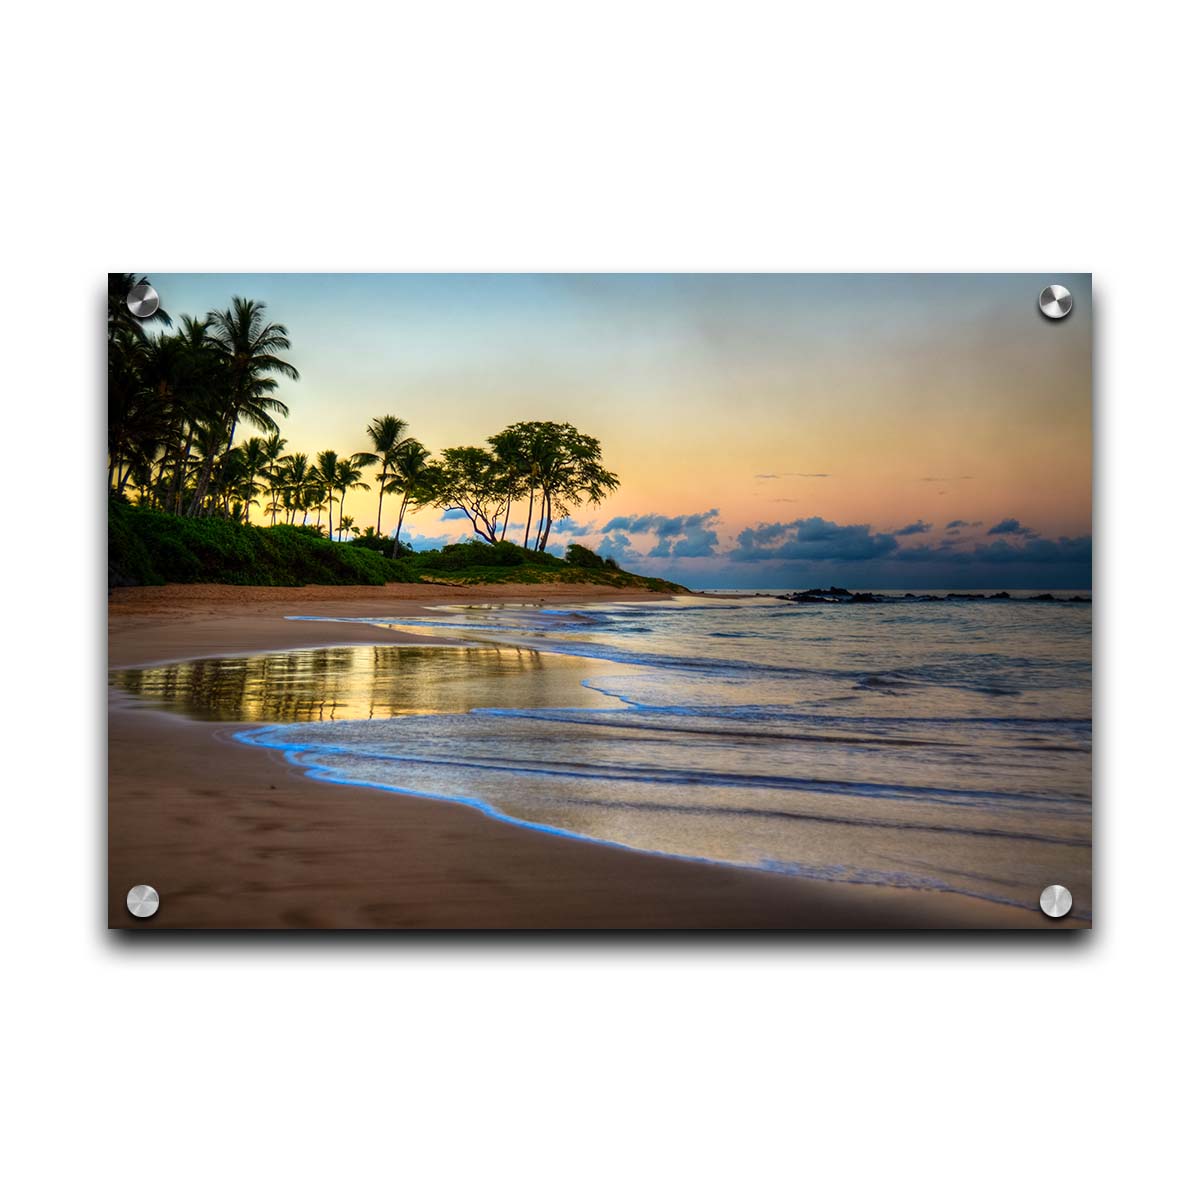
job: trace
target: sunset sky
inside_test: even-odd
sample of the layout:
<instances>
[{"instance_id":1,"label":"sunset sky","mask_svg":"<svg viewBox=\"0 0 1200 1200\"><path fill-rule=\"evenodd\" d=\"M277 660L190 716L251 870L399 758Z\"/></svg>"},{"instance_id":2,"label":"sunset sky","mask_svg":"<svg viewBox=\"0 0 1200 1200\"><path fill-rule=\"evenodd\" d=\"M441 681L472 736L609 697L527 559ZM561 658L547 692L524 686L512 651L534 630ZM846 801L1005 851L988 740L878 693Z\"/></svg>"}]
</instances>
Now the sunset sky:
<instances>
[{"instance_id":1,"label":"sunset sky","mask_svg":"<svg viewBox=\"0 0 1200 1200\"><path fill-rule=\"evenodd\" d=\"M270 319L287 325L301 379L279 386L292 414L281 424L290 451L365 450L367 422L389 411L407 419L412 435L433 449L478 443L515 420L569 421L598 438L623 485L600 509L581 509L551 537L551 549L572 539L617 556L628 569L713 587L1089 587L1091 574L1091 287L1088 275L191 275L148 272L172 318L226 307L233 294L263 300ZM404 537L420 547L470 535L470 525L427 509L406 522ZM1070 289L1075 308L1065 321L1049 321L1038 312L1037 295L1048 281ZM374 523L375 501L358 492L345 505L360 526Z\"/></svg>"}]
</instances>

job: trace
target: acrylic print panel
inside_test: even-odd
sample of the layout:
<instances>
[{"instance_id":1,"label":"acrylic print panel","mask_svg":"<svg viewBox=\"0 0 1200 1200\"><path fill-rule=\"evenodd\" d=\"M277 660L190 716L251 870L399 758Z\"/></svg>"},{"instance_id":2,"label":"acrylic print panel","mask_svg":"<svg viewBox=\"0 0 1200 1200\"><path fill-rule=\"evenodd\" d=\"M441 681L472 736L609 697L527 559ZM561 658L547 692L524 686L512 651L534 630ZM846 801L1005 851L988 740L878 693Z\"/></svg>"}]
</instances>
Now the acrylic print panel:
<instances>
[{"instance_id":1,"label":"acrylic print panel","mask_svg":"<svg viewBox=\"0 0 1200 1200\"><path fill-rule=\"evenodd\" d=\"M133 272L109 280L109 923L120 928L542 929L1081 928L1091 923L1091 287L1088 275L207 275Z\"/></svg>"}]
</instances>

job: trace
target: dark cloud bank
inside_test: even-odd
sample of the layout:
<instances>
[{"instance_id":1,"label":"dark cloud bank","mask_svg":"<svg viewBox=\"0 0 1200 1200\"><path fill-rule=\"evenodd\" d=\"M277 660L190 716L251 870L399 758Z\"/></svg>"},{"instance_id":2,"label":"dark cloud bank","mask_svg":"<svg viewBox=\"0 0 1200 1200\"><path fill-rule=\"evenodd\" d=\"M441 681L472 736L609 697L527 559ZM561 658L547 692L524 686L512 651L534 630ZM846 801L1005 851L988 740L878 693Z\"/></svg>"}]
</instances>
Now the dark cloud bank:
<instances>
[{"instance_id":1,"label":"dark cloud bank","mask_svg":"<svg viewBox=\"0 0 1200 1200\"><path fill-rule=\"evenodd\" d=\"M631 543L629 534L653 533L658 539L646 556L653 558L710 558L717 554L718 536L712 527L720 512L714 508L706 512L671 517L658 514L637 515L613 518L599 531L606 536L597 549L603 555L628 556Z\"/></svg>"},{"instance_id":2,"label":"dark cloud bank","mask_svg":"<svg viewBox=\"0 0 1200 1200\"><path fill-rule=\"evenodd\" d=\"M632 570L664 575L693 587L788 589L834 585L866 589L1085 589L1091 587L1091 536L1046 538L1010 516L989 527L984 541L975 542L963 532L982 527L982 522L957 519L946 522L942 535L927 539L934 527L923 518L891 531L876 531L868 524L844 525L816 516L785 522L767 522L743 529L722 548L717 530L719 509L675 516L651 513L613 517L600 527L568 517L556 521L549 551L561 555L570 541L579 540L604 556L613 556ZM451 539L415 538L422 549Z\"/></svg>"},{"instance_id":3,"label":"dark cloud bank","mask_svg":"<svg viewBox=\"0 0 1200 1200\"><path fill-rule=\"evenodd\" d=\"M1013 517L995 524L983 542L960 541L962 531L982 524L958 519L945 525L949 533L933 540L917 540L933 531L930 524L922 519L892 531L876 531L869 525L843 525L816 516L785 522L763 523L741 530L723 550L714 527L720 514L715 510L672 517L656 514L613 518L601 528L600 553L613 555L637 570L640 564L693 586L770 588L824 585L909 589L964 588L1089 588L1091 584L1091 537L1043 538ZM639 555L630 535L651 533L657 538L648 552Z\"/></svg>"},{"instance_id":4,"label":"dark cloud bank","mask_svg":"<svg viewBox=\"0 0 1200 1200\"><path fill-rule=\"evenodd\" d=\"M1035 531L1023 525L1015 518L1008 518L999 522L987 531L989 536L996 535L1013 535L1028 538L1038 537Z\"/></svg>"}]
</instances>

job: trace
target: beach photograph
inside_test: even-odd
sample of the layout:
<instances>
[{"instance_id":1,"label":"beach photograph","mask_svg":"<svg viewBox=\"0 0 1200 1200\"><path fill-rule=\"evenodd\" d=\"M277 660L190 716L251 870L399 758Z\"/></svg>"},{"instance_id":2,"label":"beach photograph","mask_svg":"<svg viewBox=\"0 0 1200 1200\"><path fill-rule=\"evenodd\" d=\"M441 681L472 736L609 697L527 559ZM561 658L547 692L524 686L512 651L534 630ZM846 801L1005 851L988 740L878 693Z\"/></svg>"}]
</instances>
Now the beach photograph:
<instances>
[{"instance_id":1,"label":"beach photograph","mask_svg":"<svg viewBox=\"0 0 1200 1200\"><path fill-rule=\"evenodd\" d=\"M1024 274L196 274L141 271L108 275L108 926L121 929L502 930L1076 930L1092 926L1092 319L1090 275L1053 276L1061 292L1043 299L1047 277Z\"/></svg>"},{"instance_id":2,"label":"beach photograph","mask_svg":"<svg viewBox=\"0 0 1200 1200\"><path fill-rule=\"evenodd\" d=\"M1173 1196L1189 1176L1192 979L1183 931L1192 909L1194 636L1185 612L1197 415L1184 365L1194 338L1188 141L1196 86L1186 20L1041 6L1036 30L971 7L365 5L343 13L277 4L80 12L82 35L63 38L60 9L23 9L12 52L14 249L23 286L8 288L13 444L27 451L8 553L8 920L12 931L9 1194L28 1197L613 1200L812 1194L837 1200L1006 1200L1017 1191ZM165 128L126 147L105 96Z\"/></svg>"}]
</instances>

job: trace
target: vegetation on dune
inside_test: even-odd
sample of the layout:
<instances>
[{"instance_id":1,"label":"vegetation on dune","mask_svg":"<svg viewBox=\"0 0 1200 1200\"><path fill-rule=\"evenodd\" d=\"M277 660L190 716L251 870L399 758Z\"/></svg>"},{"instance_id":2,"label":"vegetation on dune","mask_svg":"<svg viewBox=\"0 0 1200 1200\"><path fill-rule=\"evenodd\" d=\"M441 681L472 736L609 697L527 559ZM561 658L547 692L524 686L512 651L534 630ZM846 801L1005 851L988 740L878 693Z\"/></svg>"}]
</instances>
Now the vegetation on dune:
<instances>
[{"instance_id":1,"label":"vegetation on dune","mask_svg":"<svg viewBox=\"0 0 1200 1200\"><path fill-rule=\"evenodd\" d=\"M373 419L364 427L368 448L344 455L332 449L289 452L278 423L290 410L276 394L281 380L298 380L287 327L268 320L263 303L241 297L201 318L183 317L177 327L162 309L144 322L131 314L124 299L140 278L122 273L108 277L110 580L117 583L212 582L253 584L374 583L428 579L537 583L550 580L674 588L660 580L643 580L582 545L571 544L562 559L546 552L554 524L582 505L597 505L619 487L619 477L604 465L600 441L565 422L525 421L508 426L481 445L448 447L438 456L410 435L408 422L390 413ZM407 517L426 508L461 514L479 540L418 553L401 537ZM370 491L376 507L375 523L361 530L345 511L347 496L356 491ZM398 500L394 530L384 536L384 510L389 498ZM237 444L237 433L248 425L258 431ZM255 507L266 524L251 523Z\"/></svg>"},{"instance_id":2,"label":"vegetation on dune","mask_svg":"<svg viewBox=\"0 0 1200 1200\"><path fill-rule=\"evenodd\" d=\"M613 559L604 560L585 547L571 544L564 559L542 551L530 550L512 543L462 542L439 549L415 552L403 545L399 562L410 564L423 581L458 583L536 583L557 582L621 588L640 587L662 592L686 592L686 588L663 580L636 575L622 570Z\"/></svg>"},{"instance_id":3,"label":"vegetation on dune","mask_svg":"<svg viewBox=\"0 0 1200 1200\"><path fill-rule=\"evenodd\" d=\"M307 584L347 584L376 585L392 582L415 582L419 578L406 559L391 559L367 549L330 542L318 530L286 525L259 527L233 520L188 518L112 500L109 507L109 586L175 583L214 583L266 586L299 586Z\"/></svg>"},{"instance_id":4,"label":"vegetation on dune","mask_svg":"<svg viewBox=\"0 0 1200 1200\"><path fill-rule=\"evenodd\" d=\"M683 591L677 585L633 575L607 564L581 566L545 553L526 550L514 544L457 543L443 549L415 552L402 542L397 557L357 544L330 542L317 528L282 524L265 528L233 520L189 518L113 500L109 506L109 586L155 585L169 583L213 583L262 586L345 585L379 585L391 582L492 583L573 583L615 587L645 587L660 591ZM392 539L378 539L391 548Z\"/></svg>"}]
</instances>

